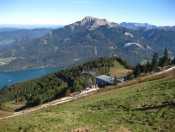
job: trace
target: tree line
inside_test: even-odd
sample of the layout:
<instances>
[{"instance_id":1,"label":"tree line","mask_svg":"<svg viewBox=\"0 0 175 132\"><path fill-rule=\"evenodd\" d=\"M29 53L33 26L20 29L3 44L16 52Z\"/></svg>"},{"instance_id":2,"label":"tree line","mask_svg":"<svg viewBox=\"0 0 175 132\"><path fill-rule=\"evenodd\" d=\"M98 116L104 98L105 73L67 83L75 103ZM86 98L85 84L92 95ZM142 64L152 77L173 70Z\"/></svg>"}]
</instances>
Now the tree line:
<instances>
[{"instance_id":1,"label":"tree line","mask_svg":"<svg viewBox=\"0 0 175 132\"><path fill-rule=\"evenodd\" d=\"M118 61L119 62L127 68L132 68L127 62L117 57L106 57L85 63L79 66L73 68L69 68L52 73L39 78L27 81L14 84L10 86L5 86L4 88L0 89L0 104L2 104L5 102L21 98L25 98L26 101L27 99L27 106L33 106L41 104L52 100L58 98L65 96L70 93L79 91L85 88L87 84L85 83L87 79L86 77L82 76L81 72L86 71L90 71L94 69L98 70L99 71L104 71L104 69L107 69L107 73L109 72L109 68L114 66L114 61ZM92 78L92 83L95 83L94 78Z\"/></svg>"},{"instance_id":2,"label":"tree line","mask_svg":"<svg viewBox=\"0 0 175 132\"><path fill-rule=\"evenodd\" d=\"M141 76L139 75L142 73L144 73L155 72L159 70L159 68L167 66L173 64L175 64L175 57L172 61L169 56L167 48L166 50L165 48L163 56L159 58L158 55L158 54L156 51L153 55L151 63L150 61L145 62L147 63L142 64L138 63L140 64L136 65L133 71L134 78L135 77Z\"/></svg>"}]
</instances>

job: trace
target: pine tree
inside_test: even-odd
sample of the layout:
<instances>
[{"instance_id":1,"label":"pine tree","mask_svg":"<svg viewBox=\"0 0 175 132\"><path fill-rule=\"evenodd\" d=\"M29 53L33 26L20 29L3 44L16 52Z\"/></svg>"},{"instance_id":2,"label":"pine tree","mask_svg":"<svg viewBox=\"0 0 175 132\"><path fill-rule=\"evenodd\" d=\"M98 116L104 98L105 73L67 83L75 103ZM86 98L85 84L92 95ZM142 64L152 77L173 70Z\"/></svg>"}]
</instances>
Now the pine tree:
<instances>
[{"instance_id":1,"label":"pine tree","mask_svg":"<svg viewBox=\"0 0 175 132\"><path fill-rule=\"evenodd\" d=\"M140 76L140 65L137 65L134 70L134 77L136 77Z\"/></svg>"},{"instance_id":2,"label":"pine tree","mask_svg":"<svg viewBox=\"0 0 175 132\"><path fill-rule=\"evenodd\" d=\"M158 67L158 56L157 52L155 52L152 59L151 70L152 71L156 71Z\"/></svg>"},{"instance_id":3,"label":"pine tree","mask_svg":"<svg viewBox=\"0 0 175 132\"><path fill-rule=\"evenodd\" d=\"M151 71L151 65L149 61L146 63L146 71L147 73Z\"/></svg>"},{"instance_id":4,"label":"pine tree","mask_svg":"<svg viewBox=\"0 0 175 132\"><path fill-rule=\"evenodd\" d=\"M141 66L140 64L140 71L141 73L145 73L146 71L146 64L142 64Z\"/></svg>"},{"instance_id":5,"label":"pine tree","mask_svg":"<svg viewBox=\"0 0 175 132\"><path fill-rule=\"evenodd\" d=\"M90 77L86 77L84 82L85 84L86 89L87 87L91 87L92 85L92 81Z\"/></svg>"},{"instance_id":6,"label":"pine tree","mask_svg":"<svg viewBox=\"0 0 175 132\"><path fill-rule=\"evenodd\" d=\"M174 59L172 62L172 64L175 64L175 56Z\"/></svg>"},{"instance_id":7,"label":"pine tree","mask_svg":"<svg viewBox=\"0 0 175 132\"><path fill-rule=\"evenodd\" d=\"M96 85L96 79L97 78L93 77L92 77L91 81L92 79L92 84L95 85Z\"/></svg>"},{"instance_id":8,"label":"pine tree","mask_svg":"<svg viewBox=\"0 0 175 132\"><path fill-rule=\"evenodd\" d=\"M118 83L116 76L115 75L114 81L114 85L115 87Z\"/></svg>"},{"instance_id":9,"label":"pine tree","mask_svg":"<svg viewBox=\"0 0 175 132\"><path fill-rule=\"evenodd\" d=\"M168 52L166 48L164 51L163 63L162 66L166 66L170 63L169 62Z\"/></svg>"},{"instance_id":10,"label":"pine tree","mask_svg":"<svg viewBox=\"0 0 175 132\"><path fill-rule=\"evenodd\" d=\"M73 85L74 91L80 91L82 89L78 81L76 80L75 80Z\"/></svg>"},{"instance_id":11,"label":"pine tree","mask_svg":"<svg viewBox=\"0 0 175 132\"><path fill-rule=\"evenodd\" d=\"M66 93L65 95L68 96L71 92L69 88L68 90L67 88Z\"/></svg>"},{"instance_id":12,"label":"pine tree","mask_svg":"<svg viewBox=\"0 0 175 132\"><path fill-rule=\"evenodd\" d=\"M161 56L159 59L159 66L162 67L163 65L163 58Z\"/></svg>"}]
</instances>

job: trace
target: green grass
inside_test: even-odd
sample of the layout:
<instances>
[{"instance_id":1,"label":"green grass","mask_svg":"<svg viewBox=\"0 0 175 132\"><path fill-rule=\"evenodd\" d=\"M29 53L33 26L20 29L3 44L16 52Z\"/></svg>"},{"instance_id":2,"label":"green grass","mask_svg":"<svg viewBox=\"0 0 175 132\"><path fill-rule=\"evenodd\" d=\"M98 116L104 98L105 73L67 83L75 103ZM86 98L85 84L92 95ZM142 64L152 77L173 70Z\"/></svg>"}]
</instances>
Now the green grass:
<instances>
[{"instance_id":1,"label":"green grass","mask_svg":"<svg viewBox=\"0 0 175 132\"><path fill-rule=\"evenodd\" d=\"M112 70L115 69L113 70L119 69L117 70L126 69L125 67L118 62L116 61L114 61L114 67L110 69Z\"/></svg>"},{"instance_id":2,"label":"green grass","mask_svg":"<svg viewBox=\"0 0 175 132\"><path fill-rule=\"evenodd\" d=\"M3 104L4 107L1 108L7 111L11 111L12 112L26 105L27 101L16 102L16 100L12 100L14 101L10 101Z\"/></svg>"},{"instance_id":3,"label":"green grass","mask_svg":"<svg viewBox=\"0 0 175 132\"><path fill-rule=\"evenodd\" d=\"M29 131L33 132L44 131L58 131L60 132L78 130L87 130L96 132L117 131L167 131L174 131L175 129L175 78L168 78L145 83L141 83L133 86L126 87L121 89L117 89L106 92L98 93L94 95L66 104L47 109L17 117L9 119L1 120L0 125L0 130L4 132L7 131Z\"/></svg>"},{"instance_id":4,"label":"green grass","mask_svg":"<svg viewBox=\"0 0 175 132\"><path fill-rule=\"evenodd\" d=\"M119 62L115 60L114 62L114 66L109 68L109 73L109 75L115 77L115 76L120 77L122 76L123 77L127 75L129 71L132 71L130 69L126 69L124 65L123 65ZM108 72L107 70L105 74L105 68L106 69L108 69L108 67L103 67L99 68L93 68L91 71L95 72L97 75L106 74L108 73ZM104 73L99 72L99 69L101 69Z\"/></svg>"},{"instance_id":5,"label":"green grass","mask_svg":"<svg viewBox=\"0 0 175 132\"><path fill-rule=\"evenodd\" d=\"M110 73L109 71L110 76L115 77L115 76L118 77L123 77L127 75L129 71L130 72L132 70L127 69L122 65L118 62L116 60L114 63L114 67L111 67L110 69Z\"/></svg>"}]
</instances>

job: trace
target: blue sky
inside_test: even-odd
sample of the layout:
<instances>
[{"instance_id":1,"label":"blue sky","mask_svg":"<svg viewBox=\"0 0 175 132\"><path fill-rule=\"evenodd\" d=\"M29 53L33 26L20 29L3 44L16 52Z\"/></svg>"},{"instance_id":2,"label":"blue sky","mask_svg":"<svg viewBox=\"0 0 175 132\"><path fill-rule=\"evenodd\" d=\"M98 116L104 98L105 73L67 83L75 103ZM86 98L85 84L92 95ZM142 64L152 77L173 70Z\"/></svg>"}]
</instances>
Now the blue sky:
<instances>
[{"instance_id":1,"label":"blue sky","mask_svg":"<svg viewBox=\"0 0 175 132\"><path fill-rule=\"evenodd\" d=\"M110 21L118 23L123 22L138 22L145 23L145 22L159 26L170 25L170 26L175 25L175 0L0 0L0 24L51 24L62 25L69 24L82 19L86 16L91 16L99 18L105 18Z\"/></svg>"}]
</instances>

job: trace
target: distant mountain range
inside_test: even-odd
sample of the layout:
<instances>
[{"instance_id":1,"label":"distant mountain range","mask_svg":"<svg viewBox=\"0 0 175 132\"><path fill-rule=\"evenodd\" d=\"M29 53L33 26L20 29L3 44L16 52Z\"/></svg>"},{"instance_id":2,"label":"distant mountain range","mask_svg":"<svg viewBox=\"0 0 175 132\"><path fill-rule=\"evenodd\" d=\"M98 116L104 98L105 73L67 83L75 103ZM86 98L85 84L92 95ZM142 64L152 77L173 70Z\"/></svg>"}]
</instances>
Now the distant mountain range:
<instances>
[{"instance_id":1,"label":"distant mountain range","mask_svg":"<svg viewBox=\"0 0 175 132\"><path fill-rule=\"evenodd\" d=\"M11 28L0 28L0 49L2 48L11 46L11 45L16 43L24 39L29 39L27 40L31 39L30 40L38 38L45 36L48 32L52 31L54 29L48 29L44 28L38 29L27 29Z\"/></svg>"},{"instance_id":2,"label":"distant mountain range","mask_svg":"<svg viewBox=\"0 0 175 132\"><path fill-rule=\"evenodd\" d=\"M30 68L48 66L68 65L80 63L84 62L88 60L105 56L118 56L124 59L134 66L136 64L144 59L148 60L151 59L152 55L155 51L161 55L164 49L167 48L173 56L175 53L175 33L173 27L155 28L157 27L152 25L146 24L131 24L133 26L129 26L130 24L119 24L110 22L105 19L100 19L88 16L81 20L69 25L54 30L49 32L43 37L37 38L31 40L23 39L15 41L16 45L7 48L0 51L0 58L13 57L17 58L8 64L0 66L0 70L14 70ZM134 28L135 25L138 28Z\"/></svg>"},{"instance_id":3,"label":"distant mountain range","mask_svg":"<svg viewBox=\"0 0 175 132\"><path fill-rule=\"evenodd\" d=\"M123 27L135 29L144 28L149 30L152 29L159 29L170 30L175 31L175 26L157 26L146 23L136 23L128 22L130 23L124 22L120 23L119 25Z\"/></svg>"},{"instance_id":4,"label":"distant mountain range","mask_svg":"<svg viewBox=\"0 0 175 132\"><path fill-rule=\"evenodd\" d=\"M53 30L53 29L42 28L40 29L26 29L10 28L0 28L0 40L17 40L23 38L32 38L30 39L39 38L44 36L49 32Z\"/></svg>"}]
</instances>

